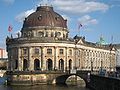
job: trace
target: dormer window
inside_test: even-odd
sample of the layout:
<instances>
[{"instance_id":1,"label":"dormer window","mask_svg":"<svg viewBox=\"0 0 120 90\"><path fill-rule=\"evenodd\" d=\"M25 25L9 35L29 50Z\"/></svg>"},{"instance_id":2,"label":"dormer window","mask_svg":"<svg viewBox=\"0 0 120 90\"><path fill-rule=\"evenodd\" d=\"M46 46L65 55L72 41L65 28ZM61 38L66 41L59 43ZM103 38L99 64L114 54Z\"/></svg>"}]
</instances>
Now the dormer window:
<instances>
[{"instance_id":1,"label":"dormer window","mask_svg":"<svg viewBox=\"0 0 120 90\"><path fill-rule=\"evenodd\" d=\"M41 20L42 19L42 15L39 15L38 20Z\"/></svg>"},{"instance_id":2,"label":"dormer window","mask_svg":"<svg viewBox=\"0 0 120 90\"><path fill-rule=\"evenodd\" d=\"M57 20L59 20L59 16L58 16L54 18Z\"/></svg>"}]
</instances>

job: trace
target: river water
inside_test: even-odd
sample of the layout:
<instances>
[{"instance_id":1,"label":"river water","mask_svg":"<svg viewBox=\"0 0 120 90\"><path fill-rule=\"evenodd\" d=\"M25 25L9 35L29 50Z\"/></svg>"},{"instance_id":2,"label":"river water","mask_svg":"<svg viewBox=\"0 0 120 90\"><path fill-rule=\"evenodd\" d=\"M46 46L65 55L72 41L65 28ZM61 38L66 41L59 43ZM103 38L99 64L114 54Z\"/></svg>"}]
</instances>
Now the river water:
<instances>
[{"instance_id":1,"label":"river water","mask_svg":"<svg viewBox=\"0 0 120 90\"><path fill-rule=\"evenodd\" d=\"M78 86L64 86L60 85L62 86L56 85L42 85L28 86L8 86L0 85L0 90L91 90L89 89Z\"/></svg>"}]
</instances>

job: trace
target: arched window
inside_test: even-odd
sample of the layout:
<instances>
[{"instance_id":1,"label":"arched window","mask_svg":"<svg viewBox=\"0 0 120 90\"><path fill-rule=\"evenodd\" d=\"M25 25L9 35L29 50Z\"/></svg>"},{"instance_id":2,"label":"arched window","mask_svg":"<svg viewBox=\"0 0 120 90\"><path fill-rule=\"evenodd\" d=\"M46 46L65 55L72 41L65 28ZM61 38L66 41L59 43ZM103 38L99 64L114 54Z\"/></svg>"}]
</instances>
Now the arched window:
<instances>
[{"instance_id":1,"label":"arched window","mask_svg":"<svg viewBox=\"0 0 120 90\"><path fill-rule=\"evenodd\" d=\"M63 34L63 38L66 38L65 35L66 34Z\"/></svg>"},{"instance_id":2,"label":"arched window","mask_svg":"<svg viewBox=\"0 0 120 90\"><path fill-rule=\"evenodd\" d=\"M48 33L47 31L45 37L48 37Z\"/></svg>"},{"instance_id":3,"label":"arched window","mask_svg":"<svg viewBox=\"0 0 120 90\"><path fill-rule=\"evenodd\" d=\"M44 33L42 32L38 32L39 37L43 37L44 35Z\"/></svg>"},{"instance_id":4,"label":"arched window","mask_svg":"<svg viewBox=\"0 0 120 90\"><path fill-rule=\"evenodd\" d=\"M24 71L28 69L28 64L26 63L28 63L26 59L24 59L23 62L23 69Z\"/></svg>"},{"instance_id":5,"label":"arched window","mask_svg":"<svg viewBox=\"0 0 120 90\"><path fill-rule=\"evenodd\" d=\"M65 71L64 70L64 61L65 60L61 59L59 61L59 70Z\"/></svg>"},{"instance_id":6,"label":"arched window","mask_svg":"<svg viewBox=\"0 0 120 90\"><path fill-rule=\"evenodd\" d=\"M52 31L51 33L51 37L54 37L54 33Z\"/></svg>"},{"instance_id":7,"label":"arched window","mask_svg":"<svg viewBox=\"0 0 120 90\"><path fill-rule=\"evenodd\" d=\"M57 37L60 37L61 35L61 33L59 32L57 32Z\"/></svg>"},{"instance_id":8,"label":"arched window","mask_svg":"<svg viewBox=\"0 0 120 90\"><path fill-rule=\"evenodd\" d=\"M40 63L39 59L35 59L34 62L34 70L40 70Z\"/></svg>"},{"instance_id":9,"label":"arched window","mask_svg":"<svg viewBox=\"0 0 120 90\"><path fill-rule=\"evenodd\" d=\"M57 37L57 32L55 32L55 37Z\"/></svg>"},{"instance_id":10,"label":"arched window","mask_svg":"<svg viewBox=\"0 0 120 90\"><path fill-rule=\"evenodd\" d=\"M72 60L70 58L69 63L69 70L73 69L72 68Z\"/></svg>"},{"instance_id":11,"label":"arched window","mask_svg":"<svg viewBox=\"0 0 120 90\"><path fill-rule=\"evenodd\" d=\"M47 62L47 70L51 71L53 67L53 63L51 59L48 59Z\"/></svg>"},{"instance_id":12,"label":"arched window","mask_svg":"<svg viewBox=\"0 0 120 90\"><path fill-rule=\"evenodd\" d=\"M42 15L39 15L38 20L41 21L42 19Z\"/></svg>"}]
</instances>

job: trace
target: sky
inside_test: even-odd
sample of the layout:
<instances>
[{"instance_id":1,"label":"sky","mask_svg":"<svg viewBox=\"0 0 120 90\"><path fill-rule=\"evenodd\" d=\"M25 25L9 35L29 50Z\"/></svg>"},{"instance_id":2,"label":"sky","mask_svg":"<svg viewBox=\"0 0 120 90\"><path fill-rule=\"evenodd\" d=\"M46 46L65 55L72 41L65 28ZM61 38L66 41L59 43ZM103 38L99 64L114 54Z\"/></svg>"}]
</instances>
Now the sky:
<instances>
[{"instance_id":1,"label":"sky","mask_svg":"<svg viewBox=\"0 0 120 90\"><path fill-rule=\"evenodd\" d=\"M85 36L86 40L87 41L96 43L97 42L98 42L100 37L103 37L107 44L112 43L120 44L120 0L0 0L0 7L1 5L0 12L0 48L6 48L6 43L5 45L6 39L6 37L11 35L9 34L12 34L15 38L18 32L20 32L22 27L24 18L28 16L32 13L35 12L36 8L41 5L46 5L53 6L55 12L56 12L63 16L64 19L67 19L67 23L69 31L69 37L74 37L75 35L84 36ZM13 29L12 28L12 32L8 32L8 28L10 24L11 25ZM81 25L82 23L82 27L78 28L80 23Z\"/></svg>"}]
</instances>

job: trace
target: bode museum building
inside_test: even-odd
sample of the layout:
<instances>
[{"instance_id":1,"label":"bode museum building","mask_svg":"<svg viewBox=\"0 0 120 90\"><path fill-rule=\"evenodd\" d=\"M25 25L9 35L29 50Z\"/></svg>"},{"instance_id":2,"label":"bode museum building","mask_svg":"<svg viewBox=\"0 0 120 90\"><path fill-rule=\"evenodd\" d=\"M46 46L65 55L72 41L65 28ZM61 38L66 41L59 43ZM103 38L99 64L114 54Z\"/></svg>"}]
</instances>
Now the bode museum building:
<instances>
[{"instance_id":1,"label":"bode museum building","mask_svg":"<svg viewBox=\"0 0 120 90\"><path fill-rule=\"evenodd\" d=\"M68 38L69 31L67 27L67 20L66 20L59 14L54 11L52 6L39 6L34 13L30 14L24 21L23 26L21 30L21 34L20 36L19 34L17 38L12 37L8 37L7 36L6 41L8 56L8 75L10 75L10 81L16 85L16 81L29 81L32 77L32 80L39 82L38 80L42 77L46 78L44 75L42 76L34 72L46 72L50 71L50 72L54 71L58 71L65 72L74 70L93 71L99 71L101 68L106 70L107 71L114 71L116 66L116 63L115 52L114 48L108 45L103 45L86 41L84 37L77 36L77 35L73 38Z\"/></svg>"}]
</instances>

